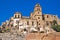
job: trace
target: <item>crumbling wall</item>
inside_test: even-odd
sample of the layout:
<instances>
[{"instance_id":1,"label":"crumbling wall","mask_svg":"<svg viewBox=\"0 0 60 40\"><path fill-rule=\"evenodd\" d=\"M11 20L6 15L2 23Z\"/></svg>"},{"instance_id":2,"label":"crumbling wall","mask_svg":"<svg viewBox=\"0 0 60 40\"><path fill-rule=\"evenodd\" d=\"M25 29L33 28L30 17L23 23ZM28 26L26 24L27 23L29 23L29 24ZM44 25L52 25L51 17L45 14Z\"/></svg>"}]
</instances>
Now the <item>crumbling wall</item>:
<instances>
[{"instance_id":1,"label":"crumbling wall","mask_svg":"<svg viewBox=\"0 0 60 40\"><path fill-rule=\"evenodd\" d=\"M15 34L9 33L0 33L0 40L24 40L24 36L22 35Z\"/></svg>"}]
</instances>

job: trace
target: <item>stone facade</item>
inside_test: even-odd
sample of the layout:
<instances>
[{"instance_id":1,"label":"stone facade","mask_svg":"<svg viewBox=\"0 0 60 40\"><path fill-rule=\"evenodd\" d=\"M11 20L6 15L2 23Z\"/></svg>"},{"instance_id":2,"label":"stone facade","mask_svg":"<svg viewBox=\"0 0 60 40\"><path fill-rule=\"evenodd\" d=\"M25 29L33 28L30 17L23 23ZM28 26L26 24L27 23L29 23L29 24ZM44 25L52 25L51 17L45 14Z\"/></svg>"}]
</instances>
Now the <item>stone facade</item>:
<instances>
[{"instance_id":1,"label":"stone facade","mask_svg":"<svg viewBox=\"0 0 60 40\"><path fill-rule=\"evenodd\" d=\"M12 16L9 22L11 27L11 25L15 26L13 27L18 26L20 32L22 28L22 30L25 29L29 28L29 32L31 27L32 28L32 27L35 28L36 32L38 27L40 29L40 33L42 31L46 32L45 30L46 28L47 32L49 32L53 31L50 29L51 25L53 25L53 20L56 20L58 25L60 25L60 20L57 16L57 15L44 14L42 14L42 9L40 5L38 4L36 4L34 8L34 12L31 13L30 17L25 17L20 14L22 13L16 12L13 17ZM8 26L8 21L7 24ZM32 30L33 30L34 29L32 29Z\"/></svg>"},{"instance_id":2,"label":"stone facade","mask_svg":"<svg viewBox=\"0 0 60 40\"><path fill-rule=\"evenodd\" d=\"M10 27L10 28L14 27L18 27L16 28L20 30L18 31L21 31L25 29L27 30L27 28L30 33L31 30L35 31L39 31L37 30L39 27L40 31L39 29L40 32L43 31L48 33L53 31L54 30L50 30L52 29L50 28L52 24L53 26L53 21L56 20L57 24L60 25L60 20L57 15L44 14L42 13L42 9L40 5L38 4L36 4L34 8L34 10L30 15L30 17L28 17L22 16L22 14L18 12L15 13L13 17L12 16L8 22L8 20L1 25L6 24L6 26Z\"/></svg>"}]
</instances>

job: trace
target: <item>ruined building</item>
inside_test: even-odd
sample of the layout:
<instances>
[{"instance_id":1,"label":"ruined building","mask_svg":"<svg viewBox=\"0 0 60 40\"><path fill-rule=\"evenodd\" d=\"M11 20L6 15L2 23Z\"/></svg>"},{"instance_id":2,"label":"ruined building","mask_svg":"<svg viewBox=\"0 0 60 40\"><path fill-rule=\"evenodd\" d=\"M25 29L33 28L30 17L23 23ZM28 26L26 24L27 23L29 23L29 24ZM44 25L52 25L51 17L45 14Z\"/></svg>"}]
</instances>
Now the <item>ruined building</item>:
<instances>
[{"instance_id":1,"label":"ruined building","mask_svg":"<svg viewBox=\"0 0 60 40\"><path fill-rule=\"evenodd\" d=\"M2 27L0 27L0 32L1 32L2 29L2 33L0 33L0 40L57 40L57 39L60 40L60 33L55 32L51 27L52 25L57 25L57 24L60 25L60 20L57 15L44 14L42 13L42 9L41 6L38 4L35 5L34 10L30 15L30 17L26 17L21 15L21 13L17 12L14 14L15 15L5 22L2 23L2 25L1 25ZM53 21L55 21L56 23L54 24L54 22ZM25 35L27 36L25 37ZM36 32L36 33L35 32ZM26 35L27 34L27 35Z\"/></svg>"},{"instance_id":2,"label":"ruined building","mask_svg":"<svg viewBox=\"0 0 60 40\"><path fill-rule=\"evenodd\" d=\"M21 15L21 13L17 12L15 13L13 17L12 16L10 20L3 23L2 25L5 24L7 24L5 25L11 27L9 28L16 27L17 27L17 29L21 32L23 30L30 32L33 31L44 32L49 33L54 31L55 30L51 29L52 24L53 26L53 21L56 20L57 24L60 25L60 20L57 15L44 14L42 13L42 9L40 5L38 4L36 4L34 8L34 10L30 15L30 17L26 17ZM55 23L55 25L56 25L56 24Z\"/></svg>"}]
</instances>

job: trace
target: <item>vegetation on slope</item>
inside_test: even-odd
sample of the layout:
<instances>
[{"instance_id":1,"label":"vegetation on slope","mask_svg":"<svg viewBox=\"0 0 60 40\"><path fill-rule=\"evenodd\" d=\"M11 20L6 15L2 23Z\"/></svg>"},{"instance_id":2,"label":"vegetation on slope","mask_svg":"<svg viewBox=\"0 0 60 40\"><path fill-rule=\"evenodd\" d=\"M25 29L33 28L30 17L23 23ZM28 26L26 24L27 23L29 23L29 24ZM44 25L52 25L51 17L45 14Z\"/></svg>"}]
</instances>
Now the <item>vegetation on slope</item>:
<instances>
[{"instance_id":1,"label":"vegetation on slope","mask_svg":"<svg viewBox=\"0 0 60 40\"><path fill-rule=\"evenodd\" d=\"M56 32L60 32L60 25L58 25L56 20L53 20L53 21L52 30L53 28Z\"/></svg>"},{"instance_id":2,"label":"vegetation on slope","mask_svg":"<svg viewBox=\"0 0 60 40\"><path fill-rule=\"evenodd\" d=\"M52 27L56 32L60 32L60 25L53 25Z\"/></svg>"}]
</instances>

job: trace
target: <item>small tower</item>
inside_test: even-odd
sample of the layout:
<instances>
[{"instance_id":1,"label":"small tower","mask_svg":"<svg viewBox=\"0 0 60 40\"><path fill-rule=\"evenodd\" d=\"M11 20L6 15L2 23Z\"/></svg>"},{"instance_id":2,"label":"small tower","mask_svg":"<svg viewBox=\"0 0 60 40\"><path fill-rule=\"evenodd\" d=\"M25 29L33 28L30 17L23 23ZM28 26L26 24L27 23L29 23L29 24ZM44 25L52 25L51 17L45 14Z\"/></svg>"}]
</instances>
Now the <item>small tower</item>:
<instances>
[{"instance_id":1,"label":"small tower","mask_svg":"<svg viewBox=\"0 0 60 40\"><path fill-rule=\"evenodd\" d=\"M21 18L21 14L18 12L17 12L14 14L14 18Z\"/></svg>"},{"instance_id":2,"label":"small tower","mask_svg":"<svg viewBox=\"0 0 60 40\"><path fill-rule=\"evenodd\" d=\"M40 4L36 4L34 10L34 14L37 15L42 16L42 10Z\"/></svg>"},{"instance_id":3,"label":"small tower","mask_svg":"<svg viewBox=\"0 0 60 40\"><path fill-rule=\"evenodd\" d=\"M14 14L14 22L13 26L16 27L14 26L18 26L19 21L21 18L21 13L17 12Z\"/></svg>"},{"instance_id":4,"label":"small tower","mask_svg":"<svg viewBox=\"0 0 60 40\"><path fill-rule=\"evenodd\" d=\"M34 14L33 14L35 18L35 19L40 20L42 20L42 13L41 6L38 4L36 4L34 10Z\"/></svg>"},{"instance_id":5,"label":"small tower","mask_svg":"<svg viewBox=\"0 0 60 40\"><path fill-rule=\"evenodd\" d=\"M38 20L37 21L37 23L38 27L42 27L43 23L42 16L42 10L40 4L36 4L34 9L33 18L34 19Z\"/></svg>"}]
</instances>

